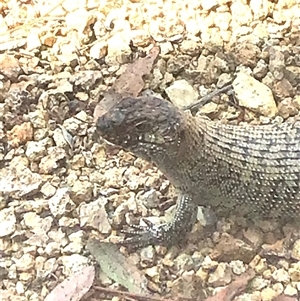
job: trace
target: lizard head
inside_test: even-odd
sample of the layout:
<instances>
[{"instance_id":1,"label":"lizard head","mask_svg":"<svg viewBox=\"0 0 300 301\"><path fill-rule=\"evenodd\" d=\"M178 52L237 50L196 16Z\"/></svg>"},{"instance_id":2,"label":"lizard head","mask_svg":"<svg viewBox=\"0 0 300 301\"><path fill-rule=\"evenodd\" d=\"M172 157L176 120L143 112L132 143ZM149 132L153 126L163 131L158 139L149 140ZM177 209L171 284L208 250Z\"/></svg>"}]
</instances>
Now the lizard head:
<instances>
[{"instance_id":1,"label":"lizard head","mask_svg":"<svg viewBox=\"0 0 300 301\"><path fill-rule=\"evenodd\" d=\"M176 107L166 100L152 97L132 98L129 97L124 99L111 108L110 110L98 118L96 126L99 133L106 140L127 150L144 159L151 161L157 161L158 156L163 156L172 147L178 148L180 141L181 113Z\"/></svg>"}]
</instances>

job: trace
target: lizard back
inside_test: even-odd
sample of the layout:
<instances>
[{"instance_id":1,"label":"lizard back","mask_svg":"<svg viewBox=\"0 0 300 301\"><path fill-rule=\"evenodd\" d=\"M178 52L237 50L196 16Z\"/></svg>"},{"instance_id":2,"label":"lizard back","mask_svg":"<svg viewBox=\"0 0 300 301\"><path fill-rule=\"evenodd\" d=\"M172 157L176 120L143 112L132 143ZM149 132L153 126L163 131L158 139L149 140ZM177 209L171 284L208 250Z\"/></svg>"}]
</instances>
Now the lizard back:
<instances>
[{"instance_id":1,"label":"lizard back","mask_svg":"<svg viewBox=\"0 0 300 301\"><path fill-rule=\"evenodd\" d=\"M248 125L244 126L228 125L200 117L193 117L187 113L185 120L184 141L180 147L177 170L182 174L174 176L180 178L179 189L192 194L199 204L234 209L249 213L268 215L277 217L283 215L297 217L300 212L300 122L256 126Z\"/></svg>"}]
</instances>

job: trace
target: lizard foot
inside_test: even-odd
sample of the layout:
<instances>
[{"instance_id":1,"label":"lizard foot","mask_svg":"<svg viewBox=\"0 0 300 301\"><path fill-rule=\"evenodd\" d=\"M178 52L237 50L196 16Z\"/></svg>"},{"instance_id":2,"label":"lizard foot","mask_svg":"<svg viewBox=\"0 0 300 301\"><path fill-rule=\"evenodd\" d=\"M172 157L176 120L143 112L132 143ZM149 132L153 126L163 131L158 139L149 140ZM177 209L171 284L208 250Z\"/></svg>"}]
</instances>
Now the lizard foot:
<instances>
[{"instance_id":1,"label":"lizard foot","mask_svg":"<svg viewBox=\"0 0 300 301\"><path fill-rule=\"evenodd\" d=\"M145 247L149 245L159 245L170 246L179 242L184 238L179 235L174 230L169 223L165 223L157 225L154 224L148 220L144 219L143 220L146 226L135 225L133 224L130 225L131 229L126 230L122 230L121 233L125 234L125 239L121 242L118 243L118 245L127 246L135 248L140 248Z\"/></svg>"},{"instance_id":2,"label":"lizard foot","mask_svg":"<svg viewBox=\"0 0 300 301\"><path fill-rule=\"evenodd\" d=\"M125 234L125 240L117 244L127 246L134 248L134 249L151 245L158 245L171 246L177 244L186 238L196 220L197 210L197 206L192 200L189 196L180 194L178 198L177 206L173 220L170 222L157 225L154 224L148 220L143 219L146 225L147 226L132 225L130 230L121 231Z\"/></svg>"}]
</instances>

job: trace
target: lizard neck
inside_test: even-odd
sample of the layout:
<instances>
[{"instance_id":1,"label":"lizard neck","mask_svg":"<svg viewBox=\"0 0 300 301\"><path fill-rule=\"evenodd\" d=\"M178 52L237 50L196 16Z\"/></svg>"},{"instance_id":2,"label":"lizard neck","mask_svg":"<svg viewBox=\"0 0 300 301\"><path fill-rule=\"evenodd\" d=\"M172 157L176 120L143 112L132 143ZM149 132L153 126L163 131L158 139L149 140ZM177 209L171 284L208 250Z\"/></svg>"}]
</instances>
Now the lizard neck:
<instances>
[{"instance_id":1,"label":"lizard neck","mask_svg":"<svg viewBox=\"0 0 300 301\"><path fill-rule=\"evenodd\" d=\"M180 131L178 135L178 140L174 143L166 146L163 152L152 158L152 160L174 186L183 189L188 179L190 171L191 172L195 169L195 165L199 163L195 161L201 151L201 147L203 139L203 133L196 120L190 113L183 113L181 122ZM195 141L197 141L197 145L195 145Z\"/></svg>"}]
</instances>

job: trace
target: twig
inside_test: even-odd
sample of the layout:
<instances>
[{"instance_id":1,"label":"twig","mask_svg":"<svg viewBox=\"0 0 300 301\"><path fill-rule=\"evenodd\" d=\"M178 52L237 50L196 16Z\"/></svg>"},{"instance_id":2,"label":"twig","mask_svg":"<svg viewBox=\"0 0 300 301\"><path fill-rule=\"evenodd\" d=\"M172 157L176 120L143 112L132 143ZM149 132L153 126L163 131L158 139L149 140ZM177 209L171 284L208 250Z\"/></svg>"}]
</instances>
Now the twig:
<instances>
[{"instance_id":1,"label":"twig","mask_svg":"<svg viewBox=\"0 0 300 301\"><path fill-rule=\"evenodd\" d=\"M147 295L137 293L133 293L119 290L114 289L95 286L94 289L96 289L101 292L105 293L110 294L121 297L131 298L135 300L148 301L191 301L195 299L187 298L179 298L173 299L175 298L170 299L155 297Z\"/></svg>"},{"instance_id":2,"label":"twig","mask_svg":"<svg viewBox=\"0 0 300 301\"><path fill-rule=\"evenodd\" d=\"M202 98L197 102L193 104L189 105L184 108L184 110L191 110L193 114L193 112L211 101L213 97L214 97L220 94L225 93L233 89L232 85L230 84L212 92Z\"/></svg>"}]
</instances>

